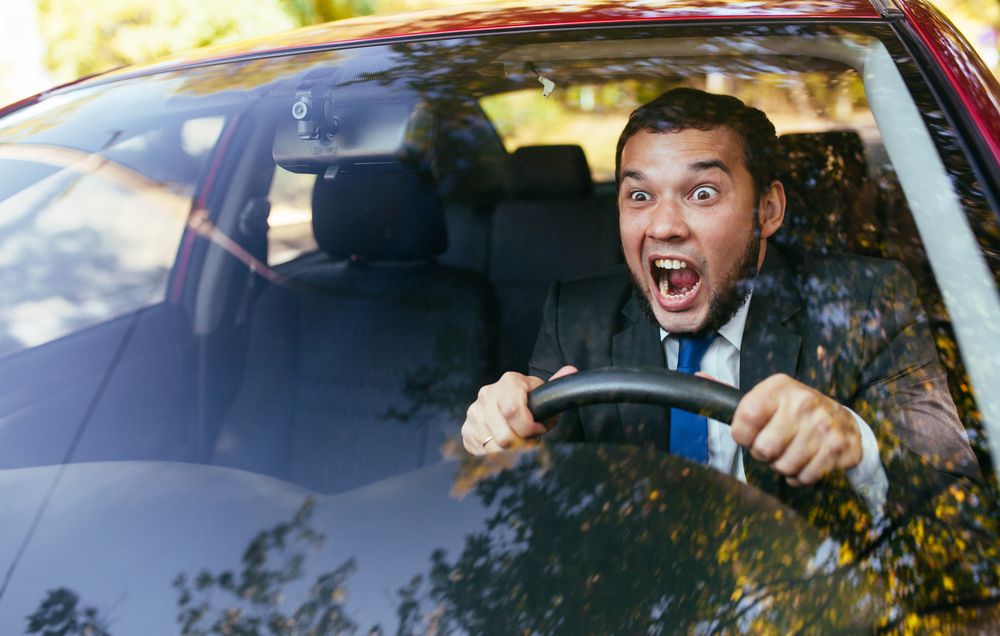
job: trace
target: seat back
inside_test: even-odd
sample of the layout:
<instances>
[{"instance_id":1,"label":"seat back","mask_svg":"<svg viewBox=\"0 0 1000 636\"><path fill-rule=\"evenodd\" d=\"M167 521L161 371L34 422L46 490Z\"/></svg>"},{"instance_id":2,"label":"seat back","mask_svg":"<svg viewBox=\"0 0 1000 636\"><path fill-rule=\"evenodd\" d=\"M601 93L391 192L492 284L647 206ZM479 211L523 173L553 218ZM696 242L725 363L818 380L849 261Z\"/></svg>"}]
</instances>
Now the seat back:
<instances>
[{"instance_id":1,"label":"seat back","mask_svg":"<svg viewBox=\"0 0 1000 636\"><path fill-rule=\"evenodd\" d=\"M549 288L556 280L580 275L609 267L621 262L616 205L613 197L594 195L589 167L580 146L530 146L518 149L511 157L511 197L497 205L493 217L489 275L499 296L501 329L499 360L501 369L525 371L539 328L543 306Z\"/></svg>"},{"instance_id":2,"label":"seat back","mask_svg":"<svg viewBox=\"0 0 1000 636\"><path fill-rule=\"evenodd\" d=\"M246 374L239 395L226 420L214 451L216 462L271 474L323 492L343 491L440 460L442 443L457 436L464 411L482 384L494 377L496 299L488 280L475 272L436 264L433 259L447 244L440 200L430 174L395 166L343 168L333 181L316 180L313 199L313 229L320 252L298 260L286 273L295 284L269 286L258 296L251 322Z\"/></svg>"},{"instance_id":3,"label":"seat back","mask_svg":"<svg viewBox=\"0 0 1000 636\"><path fill-rule=\"evenodd\" d=\"M879 255L880 234L877 216L877 191L868 175L866 154L863 142L855 131L833 131L781 135L779 142L784 161L779 177L784 185L787 199L786 214L783 226L772 240L783 246L826 253L834 251L873 255Z\"/></svg>"}]
</instances>

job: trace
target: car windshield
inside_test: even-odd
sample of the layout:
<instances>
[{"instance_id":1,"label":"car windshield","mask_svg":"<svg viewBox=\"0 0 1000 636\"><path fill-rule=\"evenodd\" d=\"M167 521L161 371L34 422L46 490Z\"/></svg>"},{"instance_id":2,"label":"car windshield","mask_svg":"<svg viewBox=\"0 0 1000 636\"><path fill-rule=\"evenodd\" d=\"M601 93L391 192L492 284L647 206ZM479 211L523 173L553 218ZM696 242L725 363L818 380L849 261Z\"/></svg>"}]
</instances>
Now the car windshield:
<instances>
[{"instance_id":1,"label":"car windshield","mask_svg":"<svg viewBox=\"0 0 1000 636\"><path fill-rule=\"evenodd\" d=\"M890 28L877 25L775 25L624 27L427 39L269 55L82 83L0 117L0 486L6 513L0 532L0 632L81 634L170 633L515 633L932 630L995 619L1000 582L992 432L1000 422L996 380L1000 230L983 177L958 129ZM677 87L731 95L764 112L776 128L786 210L741 313L746 322L731 383L743 393L775 373L788 374L844 405L874 430L889 489L874 505L840 472L814 487L794 488L733 446L739 470L721 471L666 454L666 433L652 425L671 405L636 404L610 389L594 405L571 404L543 441L476 458L463 448L461 426L480 389L510 371L547 377L563 362L587 371L608 367L674 367L678 353L656 340L641 353L624 353L631 264L624 204L647 196L618 186L619 136L634 109ZM659 258L647 274L669 288L691 291L690 264ZM569 428L615 421L581 444ZM755 324L781 325L781 337L756 337ZM582 304L573 294L600 288Z\"/></svg>"}]
</instances>

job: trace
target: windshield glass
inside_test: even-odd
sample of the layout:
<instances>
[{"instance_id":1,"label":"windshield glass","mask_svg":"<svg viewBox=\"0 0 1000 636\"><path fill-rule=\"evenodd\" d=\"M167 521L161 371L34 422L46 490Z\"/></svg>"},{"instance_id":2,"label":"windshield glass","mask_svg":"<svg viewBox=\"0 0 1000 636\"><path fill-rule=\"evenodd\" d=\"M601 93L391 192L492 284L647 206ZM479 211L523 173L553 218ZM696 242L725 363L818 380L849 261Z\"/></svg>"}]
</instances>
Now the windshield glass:
<instances>
[{"instance_id":1,"label":"windshield glass","mask_svg":"<svg viewBox=\"0 0 1000 636\"><path fill-rule=\"evenodd\" d=\"M0 272L0 488L7 511L0 533L0 631L38 633L510 633L929 630L991 619L1000 592L993 440L1000 400L995 394L1000 230L984 184L956 129L889 28L774 26L622 28L438 39L266 57L82 85L0 118ZM523 377L531 388L576 368L579 388L527 440L487 426L526 406L490 402L491 385ZM849 431L826 456L825 421ZM783 418L747 416L750 394ZM606 382L585 374L610 367L636 374ZM797 466L782 451L811 448ZM699 439L701 459L680 449ZM688 423L704 433L679 439Z\"/></svg>"}]
</instances>

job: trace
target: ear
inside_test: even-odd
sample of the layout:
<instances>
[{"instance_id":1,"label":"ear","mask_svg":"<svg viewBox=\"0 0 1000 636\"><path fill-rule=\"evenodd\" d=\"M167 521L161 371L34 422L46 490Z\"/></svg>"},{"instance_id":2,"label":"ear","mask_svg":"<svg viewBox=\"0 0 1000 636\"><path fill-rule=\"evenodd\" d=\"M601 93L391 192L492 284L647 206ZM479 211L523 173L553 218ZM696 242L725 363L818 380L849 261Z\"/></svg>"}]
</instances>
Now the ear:
<instances>
[{"instance_id":1,"label":"ear","mask_svg":"<svg viewBox=\"0 0 1000 636\"><path fill-rule=\"evenodd\" d=\"M766 239L773 235L781 226L784 219L786 200L783 184L777 180L772 182L762 195L759 202L759 208L761 231L761 238Z\"/></svg>"}]
</instances>

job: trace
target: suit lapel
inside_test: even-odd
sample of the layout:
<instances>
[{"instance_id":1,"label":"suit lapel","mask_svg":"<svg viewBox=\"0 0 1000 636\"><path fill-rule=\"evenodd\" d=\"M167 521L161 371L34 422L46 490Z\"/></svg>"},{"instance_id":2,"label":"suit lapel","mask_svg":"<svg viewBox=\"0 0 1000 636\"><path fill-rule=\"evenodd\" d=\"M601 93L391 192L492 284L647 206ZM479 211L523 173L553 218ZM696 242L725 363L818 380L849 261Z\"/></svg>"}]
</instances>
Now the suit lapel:
<instances>
[{"instance_id":1,"label":"suit lapel","mask_svg":"<svg viewBox=\"0 0 1000 636\"><path fill-rule=\"evenodd\" d=\"M627 319L622 330L615 334L612 339L612 364L616 367L653 367L666 369L665 355L656 324L649 321L641 311L638 299L632 294L622 310ZM658 449L666 450L668 437L667 414L665 409L650 405L626 403L619 403L617 406L623 427L624 436L628 443L642 445L655 445Z\"/></svg>"},{"instance_id":2,"label":"suit lapel","mask_svg":"<svg viewBox=\"0 0 1000 636\"><path fill-rule=\"evenodd\" d=\"M745 393L761 381L778 372L795 377L802 339L790 320L801 310L802 302L792 269L787 261L773 246L769 246L764 263L755 283L740 351L740 389ZM744 467L748 481L768 492L776 493L781 486L781 478L768 466L753 459L747 451L743 450Z\"/></svg>"}]
</instances>

